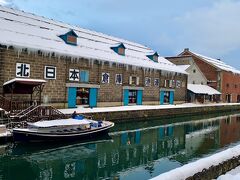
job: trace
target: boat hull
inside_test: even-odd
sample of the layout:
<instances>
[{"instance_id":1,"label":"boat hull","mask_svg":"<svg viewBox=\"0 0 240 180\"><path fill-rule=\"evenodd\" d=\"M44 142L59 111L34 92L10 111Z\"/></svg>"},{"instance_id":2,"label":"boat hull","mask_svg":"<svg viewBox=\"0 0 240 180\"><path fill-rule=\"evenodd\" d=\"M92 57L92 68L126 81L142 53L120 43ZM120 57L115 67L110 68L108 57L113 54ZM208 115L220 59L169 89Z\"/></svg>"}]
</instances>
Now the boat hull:
<instances>
[{"instance_id":1,"label":"boat hull","mask_svg":"<svg viewBox=\"0 0 240 180\"><path fill-rule=\"evenodd\" d=\"M101 135L107 134L110 128L114 126L114 124L110 125L105 127L93 129L87 131L79 132L72 132L61 134L57 134L49 133L43 132L45 133L31 131L22 129L13 129L13 137L14 141L28 142L45 141L61 141L76 140L80 140L78 141L89 139L93 139L100 136Z\"/></svg>"}]
</instances>

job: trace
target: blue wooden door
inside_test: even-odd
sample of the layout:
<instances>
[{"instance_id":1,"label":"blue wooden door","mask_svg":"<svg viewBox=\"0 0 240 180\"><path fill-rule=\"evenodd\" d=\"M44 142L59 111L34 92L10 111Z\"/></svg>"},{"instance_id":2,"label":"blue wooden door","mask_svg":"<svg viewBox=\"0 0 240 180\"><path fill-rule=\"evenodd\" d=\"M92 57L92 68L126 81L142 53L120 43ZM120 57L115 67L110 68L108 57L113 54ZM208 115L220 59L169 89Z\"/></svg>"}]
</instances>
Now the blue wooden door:
<instances>
[{"instance_id":1,"label":"blue wooden door","mask_svg":"<svg viewBox=\"0 0 240 180\"><path fill-rule=\"evenodd\" d=\"M169 103L172 104L174 103L174 92L172 91L170 91Z\"/></svg>"},{"instance_id":2,"label":"blue wooden door","mask_svg":"<svg viewBox=\"0 0 240 180\"><path fill-rule=\"evenodd\" d=\"M76 103L77 89L76 87L69 87L68 90L68 108L75 108L76 107Z\"/></svg>"},{"instance_id":3,"label":"blue wooden door","mask_svg":"<svg viewBox=\"0 0 240 180\"><path fill-rule=\"evenodd\" d=\"M128 106L129 102L129 91L130 90L126 89L124 91L124 96L123 99L124 97L123 104L124 102L124 106Z\"/></svg>"},{"instance_id":4,"label":"blue wooden door","mask_svg":"<svg viewBox=\"0 0 240 180\"><path fill-rule=\"evenodd\" d=\"M89 105L92 109L92 107L97 107L97 99L98 89L96 88L90 88L89 99Z\"/></svg>"},{"instance_id":5,"label":"blue wooden door","mask_svg":"<svg viewBox=\"0 0 240 180\"><path fill-rule=\"evenodd\" d=\"M160 105L163 105L164 103L164 91L160 91Z\"/></svg>"},{"instance_id":6,"label":"blue wooden door","mask_svg":"<svg viewBox=\"0 0 240 180\"><path fill-rule=\"evenodd\" d=\"M138 90L137 93L137 105L142 105L142 101L143 91L142 90Z\"/></svg>"}]
</instances>

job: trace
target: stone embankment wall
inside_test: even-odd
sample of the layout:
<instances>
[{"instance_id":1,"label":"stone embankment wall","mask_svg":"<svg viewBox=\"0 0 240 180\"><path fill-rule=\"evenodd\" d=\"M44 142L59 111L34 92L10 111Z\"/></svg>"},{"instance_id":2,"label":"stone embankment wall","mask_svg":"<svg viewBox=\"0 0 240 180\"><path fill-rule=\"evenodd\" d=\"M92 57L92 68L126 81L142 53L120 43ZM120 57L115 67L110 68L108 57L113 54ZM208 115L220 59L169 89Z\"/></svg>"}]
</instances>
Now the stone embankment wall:
<instances>
[{"instance_id":1,"label":"stone embankment wall","mask_svg":"<svg viewBox=\"0 0 240 180\"><path fill-rule=\"evenodd\" d=\"M143 120L147 118L152 118L156 117L161 118L170 118L179 116L194 115L206 115L212 113L238 111L240 110L240 104L238 105L232 105L212 106L193 107L175 108L158 109L142 110L121 111L111 112L105 112L89 113L85 113L85 115L89 115L93 117L95 119L104 119L112 121L118 121L118 122L122 121Z\"/></svg>"},{"instance_id":2,"label":"stone embankment wall","mask_svg":"<svg viewBox=\"0 0 240 180\"><path fill-rule=\"evenodd\" d=\"M202 171L197 173L190 177L186 178L186 180L203 180L201 179L207 180L211 180L216 178L224 174L240 165L240 156L237 156L223 162L215 166L211 166L211 167L207 169L203 169Z\"/></svg>"}]
</instances>

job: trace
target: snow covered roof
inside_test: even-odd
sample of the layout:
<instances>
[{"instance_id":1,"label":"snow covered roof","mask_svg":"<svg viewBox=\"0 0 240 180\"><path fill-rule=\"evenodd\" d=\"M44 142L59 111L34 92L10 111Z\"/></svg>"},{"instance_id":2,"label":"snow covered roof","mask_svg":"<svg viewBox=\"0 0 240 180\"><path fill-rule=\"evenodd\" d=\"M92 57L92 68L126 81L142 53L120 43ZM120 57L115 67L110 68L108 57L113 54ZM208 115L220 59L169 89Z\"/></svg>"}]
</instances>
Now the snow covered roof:
<instances>
[{"instance_id":1,"label":"snow covered roof","mask_svg":"<svg viewBox=\"0 0 240 180\"><path fill-rule=\"evenodd\" d=\"M47 82L45 80L37 79L27 79L19 78L15 78L13 79L12 79L4 83L3 86L16 82L20 83L24 83L22 84L26 83L29 84L27 83L36 84L42 84Z\"/></svg>"},{"instance_id":2,"label":"snow covered roof","mask_svg":"<svg viewBox=\"0 0 240 180\"><path fill-rule=\"evenodd\" d=\"M190 51L189 51L190 53L195 55L196 56L197 56L206 62L221 70L222 70L238 74L240 74L240 71L233 67L218 59L211 58L197 53Z\"/></svg>"},{"instance_id":3,"label":"snow covered roof","mask_svg":"<svg viewBox=\"0 0 240 180\"><path fill-rule=\"evenodd\" d=\"M196 84L188 84L187 87L187 89L191 91L196 94L204 94L213 95L216 94L214 95L222 94L220 92L211 87L206 85Z\"/></svg>"},{"instance_id":4,"label":"snow covered roof","mask_svg":"<svg viewBox=\"0 0 240 180\"><path fill-rule=\"evenodd\" d=\"M177 65L178 67L185 71L192 65Z\"/></svg>"},{"instance_id":5,"label":"snow covered roof","mask_svg":"<svg viewBox=\"0 0 240 180\"><path fill-rule=\"evenodd\" d=\"M28 48L28 50L36 51L40 50L44 52L53 52L57 55L64 55L79 58L83 57L92 60L94 59L102 61L107 61L111 63L118 63L127 65L131 65L139 67L156 69L181 73L186 74L186 72L179 68L174 64L162 57L158 57L158 63L152 61L145 55L156 53L153 50L143 45L107 35L75 26L52 20L29 13L1 6L0 7L0 44L9 46L13 46L16 48ZM65 43L59 36L65 34L71 30L73 30L77 35L77 46L73 46ZM119 43L123 43L126 48L125 52L125 56L121 56L114 52L111 47Z\"/></svg>"}]
</instances>

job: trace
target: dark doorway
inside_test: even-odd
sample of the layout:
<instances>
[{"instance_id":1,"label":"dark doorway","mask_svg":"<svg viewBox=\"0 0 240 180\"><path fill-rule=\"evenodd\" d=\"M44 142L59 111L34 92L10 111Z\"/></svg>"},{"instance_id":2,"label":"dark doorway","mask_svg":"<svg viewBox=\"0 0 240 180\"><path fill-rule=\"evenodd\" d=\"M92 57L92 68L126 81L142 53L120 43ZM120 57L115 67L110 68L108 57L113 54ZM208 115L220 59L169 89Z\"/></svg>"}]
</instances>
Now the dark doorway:
<instances>
[{"instance_id":1,"label":"dark doorway","mask_svg":"<svg viewBox=\"0 0 240 180\"><path fill-rule=\"evenodd\" d=\"M231 103L231 96L232 95L228 94L226 96L226 101L227 103Z\"/></svg>"},{"instance_id":2,"label":"dark doorway","mask_svg":"<svg viewBox=\"0 0 240 180\"><path fill-rule=\"evenodd\" d=\"M136 103L137 99L137 90L129 90L129 103Z\"/></svg>"},{"instance_id":3,"label":"dark doorway","mask_svg":"<svg viewBox=\"0 0 240 180\"><path fill-rule=\"evenodd\" d=\"M169 91L165 91L164 94L164 103L169 103L170 101L170 92Z\"/></svg>"},{"instance_id":4,"label":"dark doorway","mask_svg":"<svg viewBox=\"0 0 240 180\"><path fill-rule=\"evenodd\" d=\"M240 95L238 95L237 98L237 103L240 103Z\"/></svg>"},{"instance_id":5,"label":"dark doorway","mask_svg":"<svg viewBox=\"0 0 240 180\"><path fill-rule=\"evenodd\" d=\"M77 91L77 105L89 105L89 88L78 88Z\"/></svg>"}]
</instances>

